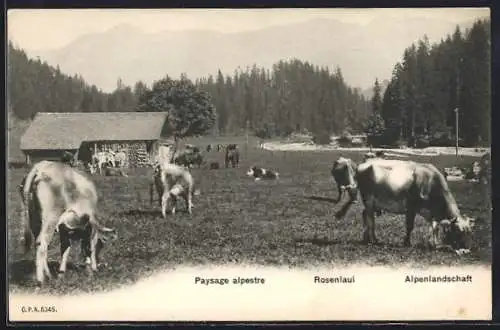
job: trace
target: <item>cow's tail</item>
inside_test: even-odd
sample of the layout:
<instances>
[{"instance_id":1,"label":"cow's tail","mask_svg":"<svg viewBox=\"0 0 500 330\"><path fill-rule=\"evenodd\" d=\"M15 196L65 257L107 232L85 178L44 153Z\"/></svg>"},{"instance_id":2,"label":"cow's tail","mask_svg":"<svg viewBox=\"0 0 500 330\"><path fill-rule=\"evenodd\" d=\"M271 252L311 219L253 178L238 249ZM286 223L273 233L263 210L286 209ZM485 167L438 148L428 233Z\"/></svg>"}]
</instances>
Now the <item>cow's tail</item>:
<instances>
[{"instance_id":1,"label":"cow's tail","mask_svg":"<svg viewBox=\"0 0 500 330\"><path fill-rule=\"evenodd\" d=\"M22 210L21 214L23 230L23 247L24 255L30 251L33 244L33 237L31 227L30 209L31 205L34 201L30 200L30 195L32 192L34 182L38 172L34 167L28 174L25 178L24 183L22 188L23 202Z\"/></svg>"}]
</instances>

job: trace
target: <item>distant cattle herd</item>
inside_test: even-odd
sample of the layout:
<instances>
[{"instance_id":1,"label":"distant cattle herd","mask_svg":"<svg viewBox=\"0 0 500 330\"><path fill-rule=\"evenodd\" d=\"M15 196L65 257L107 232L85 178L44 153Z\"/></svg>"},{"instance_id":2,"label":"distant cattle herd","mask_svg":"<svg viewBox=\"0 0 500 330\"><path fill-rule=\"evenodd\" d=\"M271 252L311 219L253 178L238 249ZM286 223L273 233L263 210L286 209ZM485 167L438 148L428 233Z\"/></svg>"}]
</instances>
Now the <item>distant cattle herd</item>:
<instances>
[{"instance_id":1,"label":"distant cattle herd","mask_svg":"<svg viewBox=\"0 0 500 330\"><path fill-rule=\"evenodd\" d=\"M364 225L363 242L367 244L377 243L374 227L375 216L385 212L405 215L406 229L403 245L409 246L416 213L424 215L429 224L432 235L430 245L435 248L447 247L460 254L470 252L474 219L462 214L446 180L446 174L431 164L389 159L382 152L367 154L359 164L345 157L336 159L329 171L338 188L337 204L341 201L343 193L348 192L349 200L335 215L340 221L360 195L364 207L362 214ZM62 275L65 271L71 240L81 240L81 253L93 271L97 271L99 253L105 242L117 238L116 230L99 224L97 210L97 189L90 176L73 166L67 157L59 161L42 161L34 165L18 187L23 207L24 247L27 252L36 238L36 282L41 286L49 275L47 260L48 247L55 232L59 234L61 241L61 265L59 271ZM218 162L206 163L199 147L187 145L185 151L177 155L173 160L165 160L152 164L150 187L150 201L152 205L156 191L164 220L175 213L179 198L184 200L188 214L193 212L193 197L202 194L191 173L193 165L213 170L221 168ZM116 159L102 152L94 157L93 172L97 169L104 175L128 176L123 169L115 164ZM225 152L224 159L226 168L239 166L240 154L238 144L222 145L206 145L205 152ZM256 181L265 180L280 181L280 174L275 170L252 165L245 174ZM487 153L479 162L473 164L475 174L480 184L488 184L490 180L490 157ZM446 234L438 241L438 230ZM170 212L166 212L170 204Z\"/></svg>"}]
</instances>

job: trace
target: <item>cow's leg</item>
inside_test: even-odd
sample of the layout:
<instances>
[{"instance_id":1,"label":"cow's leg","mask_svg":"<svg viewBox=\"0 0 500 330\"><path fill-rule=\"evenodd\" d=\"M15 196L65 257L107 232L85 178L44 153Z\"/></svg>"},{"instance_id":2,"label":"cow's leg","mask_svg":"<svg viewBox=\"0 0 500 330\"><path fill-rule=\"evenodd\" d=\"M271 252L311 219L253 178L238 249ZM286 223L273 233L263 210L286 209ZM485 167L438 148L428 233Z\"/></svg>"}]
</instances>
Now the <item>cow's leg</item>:
<instances>
[{"instance_id":1,"label":"cow's leg","mask_svg":"<svg viewBox=\"0 0 500 330\"><path fill-rule=\"evenodd\" d=\"M354 204L356 201L357 195L357 191L350 191L348 195L349 195L349 199L347 203L342 206L340 210L336 212L335 216L337 220L339 220L343 219L350 208L352 204Z\"/></svg>"},{"instance_id":2,"label":"cow's leg","mask_svg":"<svg viewBox=\"0 0 500 330\"><path fill-rule=\"evenodd\" d=\"M187 210L190 215L192 214L192 209L193 205L192 200L192 189L190 188L187 193L184 197L185 197L185 201L187 206Z\"/></svg>"},{"instance_id":3,"label":"cow's leg","mask_svg":"<svg viewBox=\"0 0 500 330\"><path fill-rule=\"evenodd\" d=\"M343 186L339 185L337 185L338 196L337 199L333 202L336 204L340 202L342 198L343 194L343 193L345 189Z\"/></svg>"},{"instance_id":4,"label":"cow's leg","mask_svg":"<svg viewBox=\"0 0 500 330\"><path fill-rule=\"evenodd\" d=\"M172 203L171 210L171 214L174 215L175 215L176 212L177 198L173 196L171 196Z\"/></svg>"},{"instance_id":5,"label":"cow's leg","mask_svg":"<svg viewBox=\"0 0 500 330\"><path fill-rule=\"evenodd\" d=\"M369 236L367 220L367 210L365 209L363 209L362 214L364 230L363 233L363 237L362 241L365 245L366 244L369 242Z\"/></svg>"},{"instance_id":6,"label":"cow's leg","mask_svg":"<svg viewBox=\"0 0 500 330\"><path fill-rule=\"evenodd\" d=\"M374 208L374 201L369 199L364 201L365 208L363 211L363 220L365 229L363 237L363 242L368 244L370 243L374 244L377 243L375 232Z\"/></svg>"},{"instance_id":7,"label":"cow's leg","mask_svg":"<svg viewBox=\"0 0 500 330\"><path fill-rule=\"evenodd\" d=\"M91 237L90 256L90 265L92 273L97 271L97 246L99 238L98 235L98 230L97 228L93 226L92 231Z\"/></svg>"},{"instance_id":8,"label":"cow's leg","mask_svg":"<svg viewBox=\"0 0 500 330\"><path fill-rule=\"evenodd\" d=\"M61 211L56 207L51 187L41 183L38 187L38 198L44 205L41 211L42 227L36 241L37 248L36 251L36 273L37 283L39 286L43 285L46 277L50 279L52 278L48 264L48 248L56 228L59 216Z\"/></svg>"},{"instance_id":9,"label":"cow's leg","mask_svg":"<svg viewBox=\"0 0 500 330\"><path fill-rule=\"evenodd\" d=\"M438 222L435 220L433 218L431 224L430 228L431 240L430 239L431 245L432 247L436 249L439 247L438 237L439 227Z\"/></svg>"},{"instance_id":10,"label":"cow's leg","mask_svg":"<svg viewBox=\"0 0 500 330\"><path fill-rule=\"evenodd\" d=\"M164 219L167 219L166 213L168 205L168 203L170 195L169 191L166 189L165 189L162 195L161 201L162 215Z\"/></svg>"},{"instance_id":11,"label":"cow's leg","mask_svg":"<svg viewBox=\"0 0 500 330\"><path fill-rule=\"evenodd\" d=\"M157 186L158 201L160 208L162 205L162 199L163 191L161 186Z\"/></svg>"},{"instance_id":12,"label":"cow's leg","mask_svg":"<svg viewBox=\"0 0 500 330\"><path fill-rule=\"evenodd\" d=\"M52 277L48 264L48 247L51 241L53 234L55 230L58 217L54 213L44 214L43 219L44 223L36 242L37 246L36 255L36 272L37 284L40 286L44 284L46 276L50 280Z\"/></svg>"},{"instance_id":13,"label":"cow's leg","mask_svg":"<svg viewBox=\"0 0 500 330\"><path fill-rule=\"evenodd\" d=\"M91 241L92 227L88 225L86 229L85 229L81 239L81 256L85 263L85 264L90 265L91 263L91 258L90 260L91 254Z\"/></svg>"},{"instance_id":14,"label":"cow's leg","mask_svg":"<svg viewBox=\"0 0 500 330\"><path fill-rule=\"evenodd\" d=\"M89 238L90 244L90 267L92 272L97 272L98 268L98 256L101 246L102 248L102 244L100 241L99 233L99 229L94 225L90 225L85 234L84 237ZM94 215L92 220L91 218L90 224L97 223Z\"/></svg>"},{"instance_id":15,"label":"cow's leg","mask_svg":"<svg viewBox=\"0 0 500 330\"><path fill-rule=\"evenodd\" d=\"M414 210L410 209L409 208L406 212L405 218L406 222L406 235L404 241L404 246L408 247L409 246L411 245L411 234L414 228L414 225L416 213Z\"/></svg>"},{"instance_id":16,"label":"cow's leg","mask_svg":"<svg viewBox=\"0 0 500 330\"><path fill-rule=\"evenodd\" d=\"M66 271L67 267L67 263L69 255L71 248L71 244L67 228L62 223L59 227L60 244L61 252L61 260L59 268L59 276L63 276L63 275Z\"/></svg>"}]
</instances>

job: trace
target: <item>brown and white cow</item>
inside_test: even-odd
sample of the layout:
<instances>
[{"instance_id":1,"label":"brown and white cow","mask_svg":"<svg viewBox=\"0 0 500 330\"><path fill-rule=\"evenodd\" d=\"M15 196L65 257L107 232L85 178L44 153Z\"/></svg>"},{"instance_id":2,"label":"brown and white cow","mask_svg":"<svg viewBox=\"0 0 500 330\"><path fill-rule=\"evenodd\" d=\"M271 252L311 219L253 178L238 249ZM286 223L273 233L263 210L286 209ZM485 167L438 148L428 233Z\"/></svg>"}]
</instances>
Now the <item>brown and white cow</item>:
<instances>
[{"instance_id":1,"label":"brown and white cow","mask_svg":"<svg viewBox=\"0 0 500 330\"><path fill-rule=\"evenodd\" d=\"M23 203L23 222L24 252L28 253L32 246L34 236L36 243L36 277L38 285L42 285L45 281L46 277L51 278L47 257L48 249L54 232L59 232L61 244L61 261L58 273L65 273L72 240L81 240L82 256L86 258L91 267L91 271L97 271L98 257L102 243L111 237L116 238L116 233L114 229L103 227L96 219L98 197L95 185L85 174L63 163L50 161L42 161L35 164L25 178L19 188Z\"/></svg>"},{"instance_id":2,"label":"brown and white cow","mask_svg":"<svg viewBox=\"0 0 500 330\"><path fill-rule=\"evenodd\" d=\"M468 217L461 214L455 199L442 173L433 164L425 164L409 161L372 158L358 165L355 178L364 205L363 218L365 229L363 241L367 243L376 243L374 228L374 217L375 207L397 214L406 214L406 235L404 239L404 245L409 247L416 214L422 215L427 221L431 223L432 245L437 248L441 246L451 246L457 253L470 252L474 219ZM445 233L443 245L438 243L438 234L440 226Z\"/></svg>"}]
</instances>

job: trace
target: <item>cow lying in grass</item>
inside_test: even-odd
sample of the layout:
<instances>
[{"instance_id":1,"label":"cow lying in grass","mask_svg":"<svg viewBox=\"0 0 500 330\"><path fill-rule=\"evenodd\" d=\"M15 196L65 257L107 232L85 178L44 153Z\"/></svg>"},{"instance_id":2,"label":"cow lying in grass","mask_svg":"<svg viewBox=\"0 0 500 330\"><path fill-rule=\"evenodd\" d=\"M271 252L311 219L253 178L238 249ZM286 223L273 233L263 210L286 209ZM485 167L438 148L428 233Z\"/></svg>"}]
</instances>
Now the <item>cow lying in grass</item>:
<instances>
[{"instance_id":1,"label":"cow lying in grass","mask_svg":"<svg viewBox=\"0 0 500 330\"><path fill-rule=\"evenodd\" d=\"M415 217L417 213L423 216L431 225L430 229L432 236L431 244L436 248L450 246L459 254L469 252L472 244L472 228L474 224L474 219L462 215L443 175L434 165L418 163L412 161L392 160L373 158L358 165L355 177L364 206L363 215L365 230L362 240L367 243L375 243L374 220L375 207L397 214L406 214L406 235L404 239L404 245L409 247L411 234L413 230ZM442 246L438 241L439 225L445 233Z\"/></svg>"},{"instance_id":2,"label":"cow lying in grass","mask_svg":"<svg viewBox=\"0 0 500 330\"><path fill-rule=\"evenodd\" d=\"M49 245L55 232L59 232L61 244L61 261L59 269L60 274L65 272L72 240L81 240L82 255L90 265L92 271L97 271L98 255L103 243L109 238L116 238L114 229L107 228L99 224L96 217L98 196L95 185L81 172L63 163L50 161L42 161L34 165L19 187L23 204L22 219L23 223L24 253L30 252L33 242L33 235L36 241L36 278L39 286L43 285L46 277L51 278L47 257Z\"/></svg>"}]
</instances>

